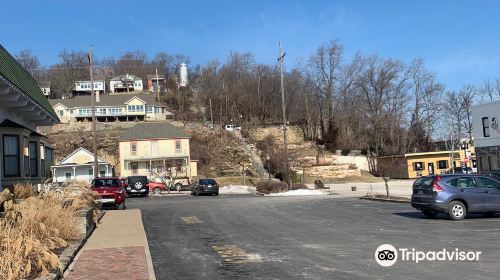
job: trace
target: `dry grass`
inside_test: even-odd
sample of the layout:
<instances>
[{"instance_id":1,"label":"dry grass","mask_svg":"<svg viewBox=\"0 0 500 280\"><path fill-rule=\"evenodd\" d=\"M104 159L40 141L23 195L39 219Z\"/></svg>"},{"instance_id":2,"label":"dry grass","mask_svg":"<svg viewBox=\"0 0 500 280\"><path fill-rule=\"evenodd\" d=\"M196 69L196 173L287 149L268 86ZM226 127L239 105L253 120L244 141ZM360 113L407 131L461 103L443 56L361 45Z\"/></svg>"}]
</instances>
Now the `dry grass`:
<instances>
[{"instance_id":1,"label":"dry grass","mask_svg":"<svg viewBox=\"0 0 500 280\"><path fill-rule=\"evenodd\" d=\"M34 197L29 197L18 204L14 204L13 209L7 212L0 224L0 274L3 279L31 279L38 276L43 276L54 270L62 269L57 254L68 245L67 241L78 238L77 221L74 213L79 209L93 205L95 194L83 186L76 191L64 190L63 194L49 193L42 198ZM73 199L73 205L63 206L69 197Z\"/></svg>"},{"instance_id":2,"label":"dry grass","mask_svg":"<svg viewBox=\"0 0 500 280\"><path fill-rule=\"evenodd\" d=\"M13 188L14 197L17 199L25 199L37 195L37 192L34 187L30 184L21 184L17 183L19 184L15 184Z\"/></svg>"}]
</instances>

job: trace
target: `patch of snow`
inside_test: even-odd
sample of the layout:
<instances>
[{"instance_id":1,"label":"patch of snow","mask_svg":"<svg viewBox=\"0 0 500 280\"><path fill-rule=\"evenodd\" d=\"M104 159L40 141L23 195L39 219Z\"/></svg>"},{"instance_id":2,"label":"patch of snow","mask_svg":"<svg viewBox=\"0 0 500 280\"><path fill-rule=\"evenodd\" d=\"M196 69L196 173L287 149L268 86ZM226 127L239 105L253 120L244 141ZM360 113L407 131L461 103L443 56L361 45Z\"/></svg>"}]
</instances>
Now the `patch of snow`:
<instances>
[{"instance_id":1,"label":"patch of snow","mask_svg":"<svg viewBox=\"0 0 500 280\"><path fill-rule=\"evenodd\" d=\"M291 190L286 192L278 193L274 193L268 195L270 196L303 196L322 195L326 195L331 194L327 191L319 190L303 189L300 189L296 190Z\"/></svg>"},{"instance_id":2,"label":"patch of snow","mask_svg":"<svg viewBox=\"0 0 500 280\"><path fill-rule=\"evenodd\" d=\"M227 186L223 186L219 188L219 194L255 194L256 192L256 188L252 186L233 185L229 185Z\"/></svg>"}]
</instances>

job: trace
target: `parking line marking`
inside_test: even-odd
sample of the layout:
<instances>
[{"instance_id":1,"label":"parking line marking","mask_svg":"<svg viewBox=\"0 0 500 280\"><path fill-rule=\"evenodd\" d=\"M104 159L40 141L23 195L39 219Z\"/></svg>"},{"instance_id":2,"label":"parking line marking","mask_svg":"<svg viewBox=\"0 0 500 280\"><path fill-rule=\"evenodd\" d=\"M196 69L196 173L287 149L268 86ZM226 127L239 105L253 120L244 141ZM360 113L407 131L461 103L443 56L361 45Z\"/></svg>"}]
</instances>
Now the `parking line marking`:
<instances>
[{"instance_id":1,"label":"parking line marking","mask_svg":"<svg viewBox=\"0 0 500 280\"><path fill-rule=\"evenodd\" d=\"M202 223L202 222L198 217L194 216L190 216L186 217L180 217L182 221L183 220L186 224L193 224Z\"/></svg>"},{"instance_id":2,"label":"parking line marking","mask_svg":"<svg viewBox=\"0 0 500 280\"><path fill-rule=\"evenodd\" d=\"M473 230L477 232L481 232L496 231L500 231L500 229L482 229L478 230Z\"/></svg>"},{"instance_id":3,"label":"parking line marking","mask_svg":"<svg viewBox=\"0 0 500 280\"><path fill-rule=\"evenodd\" d=\"M226 263L233 264L242 264L260 262L261 260L260 256L253 254L249 254L237 246L235 245L222 245L220 246L212 246L212 247Z\"/></svg>"}]
</instances>

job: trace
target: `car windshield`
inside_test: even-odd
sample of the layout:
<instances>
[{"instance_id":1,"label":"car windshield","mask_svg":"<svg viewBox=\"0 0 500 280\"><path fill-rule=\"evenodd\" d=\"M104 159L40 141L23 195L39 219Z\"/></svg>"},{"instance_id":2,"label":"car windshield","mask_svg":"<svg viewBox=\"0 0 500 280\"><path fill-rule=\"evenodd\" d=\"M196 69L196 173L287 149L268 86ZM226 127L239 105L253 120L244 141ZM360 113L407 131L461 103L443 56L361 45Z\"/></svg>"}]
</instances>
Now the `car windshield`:
<instances>
[{"instance_id":1,"label":"car windshield","mask_svg":"<svg viewBox=\"0 0 500 280\"><path fill-rule=\"evenodd\" d=\"M94 179L92 185L97 188L115 187L119 187L120 185L120 180L116 179Z\"/></svg>"}]
</instances>

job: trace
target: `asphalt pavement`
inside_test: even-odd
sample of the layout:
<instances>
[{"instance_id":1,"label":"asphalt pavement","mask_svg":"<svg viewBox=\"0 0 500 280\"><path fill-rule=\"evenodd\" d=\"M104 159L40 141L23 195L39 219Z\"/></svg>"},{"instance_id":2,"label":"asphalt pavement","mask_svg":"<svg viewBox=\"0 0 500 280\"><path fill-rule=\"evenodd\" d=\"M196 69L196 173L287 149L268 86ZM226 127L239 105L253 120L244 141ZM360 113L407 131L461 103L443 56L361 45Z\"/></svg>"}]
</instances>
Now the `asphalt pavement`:
<instances>
[{"instance_id":1,"label":"asphalt pavement","mask_svg":"<svg viewBox=\"0 0 500 280\"><path fill-rule=\"evenodd\" d=\"M359 200L355 198L344 198L333 195L300 197L264 197L248 195L222 195L217 197L211 196L194 197L190 196L133 198L127 200L128 209L140 208L157 279L498 279L500 254L500 215L490 218L475 216L460 222L454 222L441 215L436 219L425 219L408 204ZM375 260L375 251L380 244L390 244L396 247L426 251L447 249L448 250L481 251L480 261L422 261L418 263L399 260L391 267L382 267Z\"/></svg>"}]
</instances>

